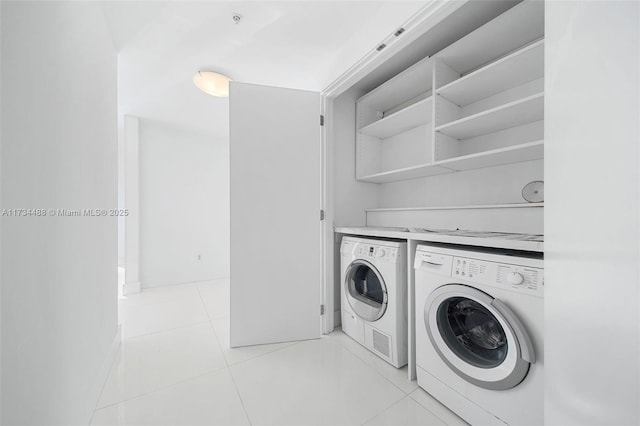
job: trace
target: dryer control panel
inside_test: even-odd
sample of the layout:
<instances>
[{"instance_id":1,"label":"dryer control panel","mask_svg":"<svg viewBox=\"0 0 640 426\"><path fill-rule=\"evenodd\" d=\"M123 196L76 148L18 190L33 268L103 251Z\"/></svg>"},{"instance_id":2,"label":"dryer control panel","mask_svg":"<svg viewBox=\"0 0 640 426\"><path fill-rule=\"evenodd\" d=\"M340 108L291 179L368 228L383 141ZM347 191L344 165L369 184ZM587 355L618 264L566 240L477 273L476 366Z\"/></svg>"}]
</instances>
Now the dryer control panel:
<instances>
[{"instance_id":1,"label":"dryer control panel","mask_svg":"<svg viewBox=\"0 0 640 426\"><path fill-rule=\"evenodd\" d=\"M381 244L369 243L368 240L344 238L341 247L341 255L351 258L358 258L367 260L371 262L383 262L394 263L405 262L406 254L406 244L391 243L387 244Z\"/></svg>"},{"instance_id":2,"label":"dryer control panel","mask_svg":"<svg viewBox=\"0 0 640 426\"><path fill-rule=\"evenodd\" d=\"M358 257L372 260L392 262L396 262L398 255L398 248L392 247L377 246L373 245L361 244L356 244L354 252Z\"/></svg>"},{"instance_id":3,"label":"dryer control panel","mask_svg":"<svg viewBox=\"0 0 640 426\"><path fill-rule=\"evenodd\" d=\"M538 268L509 264L491 262L470 258L460 257L454 256L451 277L496 287L506 288L541 296L543 295L543 270Z\"/></svg>"}]
</instances>

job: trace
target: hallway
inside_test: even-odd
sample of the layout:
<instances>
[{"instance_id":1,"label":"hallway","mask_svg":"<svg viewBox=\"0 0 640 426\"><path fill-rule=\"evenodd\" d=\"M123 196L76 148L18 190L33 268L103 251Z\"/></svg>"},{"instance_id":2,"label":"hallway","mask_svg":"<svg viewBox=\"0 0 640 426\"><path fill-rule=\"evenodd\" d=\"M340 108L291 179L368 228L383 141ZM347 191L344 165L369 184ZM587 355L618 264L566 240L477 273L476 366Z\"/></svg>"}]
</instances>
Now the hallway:
<instances>
[{"instance_id":1,"label":"hallway","mask_svg":"<svg viewBox=\"0 0 640 426\"><path fill-rule=\"evenodd\" d=\"M297 424L460 425L465 423L406 379L406 369L396 370L338 331L317 340L229 349L229 283L227 279L149 289L119 299L123 341L119 354L112 367L92 420L93 425L169 424L177 425L234 424Z\"/></svg>"}]
</instances>

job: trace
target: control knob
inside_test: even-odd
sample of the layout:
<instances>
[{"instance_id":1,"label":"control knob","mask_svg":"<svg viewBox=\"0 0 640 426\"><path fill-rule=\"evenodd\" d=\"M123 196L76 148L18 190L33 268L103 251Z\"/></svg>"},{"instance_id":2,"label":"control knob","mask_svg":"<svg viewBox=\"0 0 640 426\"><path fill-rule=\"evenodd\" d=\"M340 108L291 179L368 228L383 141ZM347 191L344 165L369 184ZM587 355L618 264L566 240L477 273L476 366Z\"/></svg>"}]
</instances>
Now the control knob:
<instances>
[{"instance_id":1,"label":"control knob","mask_svg":"<svg viewBox=\"0 0 640 426\"><path fill-rule=\"evenodd\" d=\"M524 276L521 274L517 272L509 272L507 276L507 280L510 284L514 285L518 285L523 283L524 281Z\"/></svg>"},{"instance_id":2,"label":"control knob","mask_svg":"<svg viewBox=\"0 0 640 426\"><path fill-rule=\"evenodd\" d=\"M385 252L383 249L379 249L377 253L377 256L380 257L384 257L386 253Z\"/></svg>"}]
</instances>

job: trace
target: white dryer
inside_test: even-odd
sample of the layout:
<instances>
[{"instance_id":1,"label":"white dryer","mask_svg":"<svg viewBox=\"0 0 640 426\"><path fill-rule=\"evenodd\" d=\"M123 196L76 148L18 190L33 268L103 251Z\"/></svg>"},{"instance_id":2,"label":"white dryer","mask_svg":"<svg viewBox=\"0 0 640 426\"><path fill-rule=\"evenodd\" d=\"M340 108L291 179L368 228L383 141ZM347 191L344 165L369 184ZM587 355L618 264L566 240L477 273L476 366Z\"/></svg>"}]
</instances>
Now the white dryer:
<instances>
[{"instance_id":1,"label":"white dryer","mask_svg":"<svg viewBox=\"0 0 640 426\"><path fill-rule=\"evenodd\" d=\"M415 271L416 363L418 385L472 425L542 425L543 421L543 259L535 255L476 251L472 249L456 249L432 246L418 246L414 263Z\"/></svg>"},{"instance_id":2,"label":"white dryer","mask_svg":"<svg viewBox=\"0 0 640 426\"><path fill-rule=\"evenodd\" d=\"M341 299L341 315L343 332L397 368L407 365L407 271L406 242L400 242L349 237L343 237L341 247L341 280L342 284Z\"/></svg>"}]
</instances>

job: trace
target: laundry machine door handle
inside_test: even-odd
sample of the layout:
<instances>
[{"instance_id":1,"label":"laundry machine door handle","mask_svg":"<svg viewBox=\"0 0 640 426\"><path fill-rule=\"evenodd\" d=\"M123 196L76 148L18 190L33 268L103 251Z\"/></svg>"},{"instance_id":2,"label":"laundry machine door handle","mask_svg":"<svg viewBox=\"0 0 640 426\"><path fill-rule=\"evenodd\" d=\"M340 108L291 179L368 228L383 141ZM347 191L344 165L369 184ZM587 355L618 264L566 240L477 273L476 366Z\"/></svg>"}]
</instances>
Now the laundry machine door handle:
<instances>
[{"instance_id":1,"label":"laundry machine door handle","mask_svg":"<svg viewBox=\"0 0 640 426\"><path fill-rule=\"evenodd\" d=\"M491 303L491 304L504 318L514 334L517 340L521 358L526 361L532 364L535 363L535 353L532 341L523 324L508 306L498 299L494 298Z\"/></svg>"}]
</instances>

